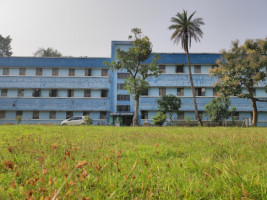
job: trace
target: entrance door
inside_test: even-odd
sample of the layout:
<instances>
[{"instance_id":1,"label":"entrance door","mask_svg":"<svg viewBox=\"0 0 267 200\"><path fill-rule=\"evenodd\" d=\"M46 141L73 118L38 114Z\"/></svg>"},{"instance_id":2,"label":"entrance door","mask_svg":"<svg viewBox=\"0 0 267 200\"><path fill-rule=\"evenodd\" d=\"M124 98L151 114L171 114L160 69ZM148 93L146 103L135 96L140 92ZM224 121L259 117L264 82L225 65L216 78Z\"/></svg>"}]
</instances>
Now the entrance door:
<instances>
[{"instance_id":1,"label":"entrance door","mask_svg":"<svg viewBox=\"0 0 267 200\"><path fill-rule=\"evenodd\" d=\"M123 116L123 126L131 126L132 124L133 116Z\"/></svg>"}]
</instances>

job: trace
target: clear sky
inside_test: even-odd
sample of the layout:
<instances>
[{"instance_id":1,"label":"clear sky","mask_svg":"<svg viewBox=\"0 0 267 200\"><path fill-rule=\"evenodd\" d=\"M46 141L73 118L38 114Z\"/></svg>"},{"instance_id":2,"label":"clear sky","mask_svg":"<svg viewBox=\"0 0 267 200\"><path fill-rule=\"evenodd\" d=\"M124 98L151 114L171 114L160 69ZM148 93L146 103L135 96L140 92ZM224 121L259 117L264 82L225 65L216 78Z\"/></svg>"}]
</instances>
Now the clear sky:
<instances>
[{"instance_id":1,"label":"clear sky","mask_svg":"<svg viewBox=\"0 0 267 200\"><path fill-rule=\"evenodd\" d=\"M136 27L141 28L144 34L148 36L153 44L153 52L183 52L180 45L175 45L170 41L171 33L173 33L166 28L171 24L170 19L184 9L190 13L197 11L194 17L202 17L205 23L202 28L204 35L200 43L193 42L190 52L213 52L218 53L222 49L229 49L232 41L238 39L242 42L248 38L263 38L267 37L267 0L0 0L0 33L4 36L10 35L13 40L11 44L13 53L13 56L33 56L33 54L38 48L42 47L46 48L51 47L56 49L61 52L64 56L73 56L78 57L82 56L95 57L110 57L112 40L128 40L131 28Z\"/></svg>"}]
</instances>

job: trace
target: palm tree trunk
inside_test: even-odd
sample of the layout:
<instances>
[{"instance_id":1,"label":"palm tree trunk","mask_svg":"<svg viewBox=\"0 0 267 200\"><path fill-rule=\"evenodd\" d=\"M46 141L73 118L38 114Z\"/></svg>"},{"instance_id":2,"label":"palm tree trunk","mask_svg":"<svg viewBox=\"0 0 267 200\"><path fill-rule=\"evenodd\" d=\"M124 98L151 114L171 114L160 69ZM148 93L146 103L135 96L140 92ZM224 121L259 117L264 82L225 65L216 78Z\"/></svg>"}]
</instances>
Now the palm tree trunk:
<instances>
[{"instance_id":1,"label":"palm tree trunk","mask_svg":"<svg viewBox=\"0 0 267 200\"><path fill-rule=\"evenodd\" d=\"M138 126L139 125L138 122L138 117L139 103L139 97L140 96L136 97L135 101L136 101L135 109L134 110L133 125L134 126Z\"/></svg>"},{"instance_id":2,"label":"palm tree trunk","mask_svg":"<svg viewBox=\"0 0 267 200\"><path fill-rule=\"evenodd\" d=\"M195 112L195 116L197 120L199 125L203 126L203 123L200 117L199 116L197 105L196 100L195 94L195 90L192 77L191 68L189 56L189 52L190 51L186 50L188 64L189 70L189 75L190 81L192 92L193 97L193 101Z\"/></svg>"}]
</instances>

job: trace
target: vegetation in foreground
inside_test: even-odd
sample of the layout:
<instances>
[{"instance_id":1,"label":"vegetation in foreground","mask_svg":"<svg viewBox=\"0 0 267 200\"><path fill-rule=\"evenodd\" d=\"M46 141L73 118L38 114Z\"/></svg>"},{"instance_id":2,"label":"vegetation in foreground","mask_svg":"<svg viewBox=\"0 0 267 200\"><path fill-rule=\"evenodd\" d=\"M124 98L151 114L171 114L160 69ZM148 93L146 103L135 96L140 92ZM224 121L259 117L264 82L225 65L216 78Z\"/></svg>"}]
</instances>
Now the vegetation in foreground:
<instances>
[{"instance_id":1,"label":"vegetation in foreground","mask_svg":"<svg viewBox=\"0 0 267 200\"><path fill-rule=\"evenodd\" d=\"M197 127L189 128L165 127L161 128L145 127L134 128L130 127L97 127L91 126L69 127L20 125L16 126L0 126L0 199L89 199L236 199L266 199L267 193L267 179L266 175L267 163L267 128L205 128Z\"/></svg>"}]
</instances>

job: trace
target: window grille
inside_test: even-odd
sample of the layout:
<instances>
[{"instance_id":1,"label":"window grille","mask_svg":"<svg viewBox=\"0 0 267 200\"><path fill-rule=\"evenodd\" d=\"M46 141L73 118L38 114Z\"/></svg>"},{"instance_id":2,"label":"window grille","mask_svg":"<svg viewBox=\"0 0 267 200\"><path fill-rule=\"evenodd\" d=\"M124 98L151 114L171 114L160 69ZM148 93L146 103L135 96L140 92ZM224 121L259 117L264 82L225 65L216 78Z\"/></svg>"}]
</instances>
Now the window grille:
<instances>
[{"instance_id":1,"label":"window grille","mask_svg":"<svg viewBox=\"0 0 267 200\"><path fill-rule=\"evenodd\" d=\"M33 114L33 119L39 119L39 111L34 111Z\"/></svg>"},{"instance_id":2,"label":"window grille","mask_svg":"<svg viewBox=\"0 0 267 200\"><path fill-rule=\"evenodd\" d=\"M184 65L177 65L176 68L176 73L184 73Z\"/></svg>"},{"instance_id":3,"label":"window grille","mask_svg":"<svg viewBox=\"0 0 267 200\"><path fill-rule=\"evenodd\" d=\"M69 76L75 76L75 69L69 69Z\"/></svg>"},{"instance_id":4,"label":"window grille","mask_svg":"<svg viewBox=\"0 0 267 200\"><path fill-rule=\"evenodd\" d=\"M26 69L24 68L20 68L19 71L19 75L21 76L25 76L26 74Z\"/></svg>"},{"instance_id":5,"label":"window grille","mask_svg":"<svg viewBox=\"0 0 267 200\"><path fill-rule=\"evenodd\" d=\"M59 69L57 68L53 68L52 71L52 76L58 76L59 74Z\"/></svg>"},{"instance_id":6,"label":"window grille","mask_svg":"<svg viewBox=\"0 0 267 200\"><path fill-rule=\"evenodd\" d=\"M36 68L36 76L42 76L42 68Z\"/></svg>"},{"instance_id":7,"label":"window grille","mask_svg":"<svg viewBox=\"0 0 267 200\"><path fill-rule=\"evenodd\" d=\"M159 88L159 96L161 96L166 95L166 88Z\"/></svg>"}]
</instances>

